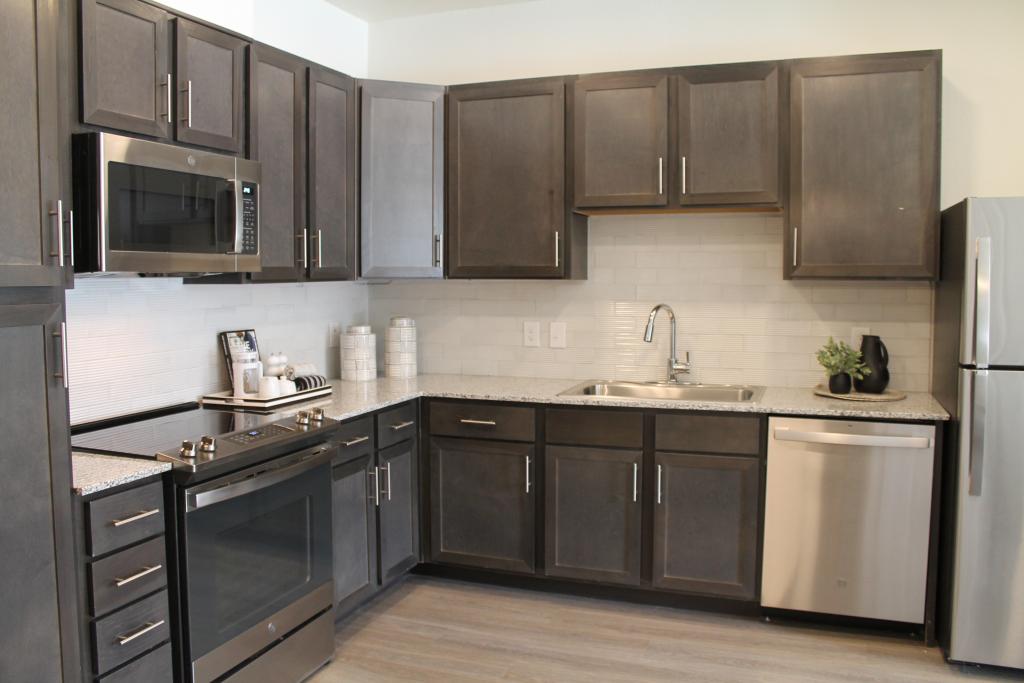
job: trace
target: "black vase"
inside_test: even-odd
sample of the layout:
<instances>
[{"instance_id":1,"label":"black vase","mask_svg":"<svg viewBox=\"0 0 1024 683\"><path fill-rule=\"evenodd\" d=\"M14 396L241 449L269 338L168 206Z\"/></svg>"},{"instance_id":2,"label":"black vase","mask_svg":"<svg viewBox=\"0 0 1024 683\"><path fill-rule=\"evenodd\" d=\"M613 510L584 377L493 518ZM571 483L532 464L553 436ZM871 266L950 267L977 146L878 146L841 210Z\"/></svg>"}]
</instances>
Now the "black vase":
<instances>
[{"instance_id":1,"label":"black vase","mask_svg":"<svg viewBox=\"0 0 1024 683\"><path fill-rule=\"evenodd\" d=\"M854 380L857 391L867 393L879 394L885 391L890 379L888 367L889 356L885 345L879 337L874 335L864 335L861 343L862 362L871 372L862 379Z\"/></svg>"},{"instance_id":2,"label":"black vase","mask_svg":"<svg viewBox=\"0 0 1024 683\"><path fill-rule=\"evenodd\" d=\"M851 376L847 373L840 373L829 377L828 386L829 384L829 391L834 394L848 394L851 390Z\"/></svg>"}]
</instances>

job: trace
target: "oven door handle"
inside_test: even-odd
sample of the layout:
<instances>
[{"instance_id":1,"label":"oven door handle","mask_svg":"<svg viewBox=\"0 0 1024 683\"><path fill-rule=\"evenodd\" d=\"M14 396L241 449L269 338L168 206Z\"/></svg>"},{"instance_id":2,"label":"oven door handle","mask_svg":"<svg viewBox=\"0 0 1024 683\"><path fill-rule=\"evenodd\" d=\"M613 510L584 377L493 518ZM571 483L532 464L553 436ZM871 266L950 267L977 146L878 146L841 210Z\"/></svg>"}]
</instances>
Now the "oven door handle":
<instances>
[{"instance_id":1,"label":"oven door handle","mask_svg":"<svg viewBox=\"0 0 1024 683\"><path fill-rule=\"evenodd\" d=\"M211 488L199 486L194 490L185 490L186 506L186 513L190 513L208 506L261 490L291 478L329 462L333 454L333 450L325 445L314 450L312 454L306 453L270 469L265 469Z\"/></svg>"}]
</instances>

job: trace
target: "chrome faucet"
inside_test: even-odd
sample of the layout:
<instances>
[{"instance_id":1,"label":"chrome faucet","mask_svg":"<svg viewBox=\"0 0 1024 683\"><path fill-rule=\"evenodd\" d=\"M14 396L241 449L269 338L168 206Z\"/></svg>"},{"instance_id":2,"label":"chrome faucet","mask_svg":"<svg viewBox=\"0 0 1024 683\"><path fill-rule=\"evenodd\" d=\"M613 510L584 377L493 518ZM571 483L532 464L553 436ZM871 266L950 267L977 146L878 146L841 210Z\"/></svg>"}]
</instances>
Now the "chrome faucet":
<instances>
[{"instance_id":1,"label":"chrome faucet","mask_svg":"<svg viewBox=\"0 0 1024 683\"><path fill-rule=\"evenodd\" d=\"M653 337L655 320L659 310L664 309L669 315L671 335L669 357L667 362L668 370L667 382L675 383L679 381L677 375L690 372L690 362L689 351L685 352L685 361L680 363L676 356L677 336L677 327L674 312L670 306L662 303L655 306L650 313L643 339L648 343L652 343Z\"/></svg>"}]
</instances>

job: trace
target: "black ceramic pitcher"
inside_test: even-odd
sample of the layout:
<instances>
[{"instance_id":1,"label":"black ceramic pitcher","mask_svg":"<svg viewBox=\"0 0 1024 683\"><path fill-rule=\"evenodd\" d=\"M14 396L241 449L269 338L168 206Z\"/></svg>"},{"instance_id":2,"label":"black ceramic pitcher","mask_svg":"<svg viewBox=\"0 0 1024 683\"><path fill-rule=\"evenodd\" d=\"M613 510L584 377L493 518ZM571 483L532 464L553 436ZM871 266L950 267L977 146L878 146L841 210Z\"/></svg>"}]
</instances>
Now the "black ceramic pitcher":
<instances>
[{"instance_id":1,"label":"black ceramic pitcher","mask_svg":"<svg viewBox=\"0 0 1024 683\"><path fill-rule=\"evenodd\" d=\"M885 390L889 382L890 376L888 368L889 355L886 346L877 335L863 335L861 347L862 361L871 372L862 379L855 380L856 390L860 392L880 394Z\"/></svg>"}]
</instances>

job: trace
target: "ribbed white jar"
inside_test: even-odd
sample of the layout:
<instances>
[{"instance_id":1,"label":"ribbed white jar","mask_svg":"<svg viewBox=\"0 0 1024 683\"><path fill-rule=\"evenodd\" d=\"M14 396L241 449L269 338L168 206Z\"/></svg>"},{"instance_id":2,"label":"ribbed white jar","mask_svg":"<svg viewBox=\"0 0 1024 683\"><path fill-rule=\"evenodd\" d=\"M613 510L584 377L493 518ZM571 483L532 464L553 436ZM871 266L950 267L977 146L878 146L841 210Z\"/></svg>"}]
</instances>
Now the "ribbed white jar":
<instances>
[{"instance_id":1,"label":"ribbed white jar","mask_svg":"<svg viewBox=\"0 0 1024 683\"><path fill-rule=\"evenodd\" d=\"M408 378L417 376L417 347L415 322L412 318L400 317L392 317L385 333L385 376L391 378Z\"/></svg>"},{"instance_id":2,"label":"ribbed white jar","mask_svg":"<svg viewBox=\"0 0 1024 683\"><path fill-rule=\"evenodd\" d=\"M377 380L376 351L376 337L370 326L352 325L341 338L340 360L342 381L359 381L364 382Z\"/></svg>"}]
</instances>

